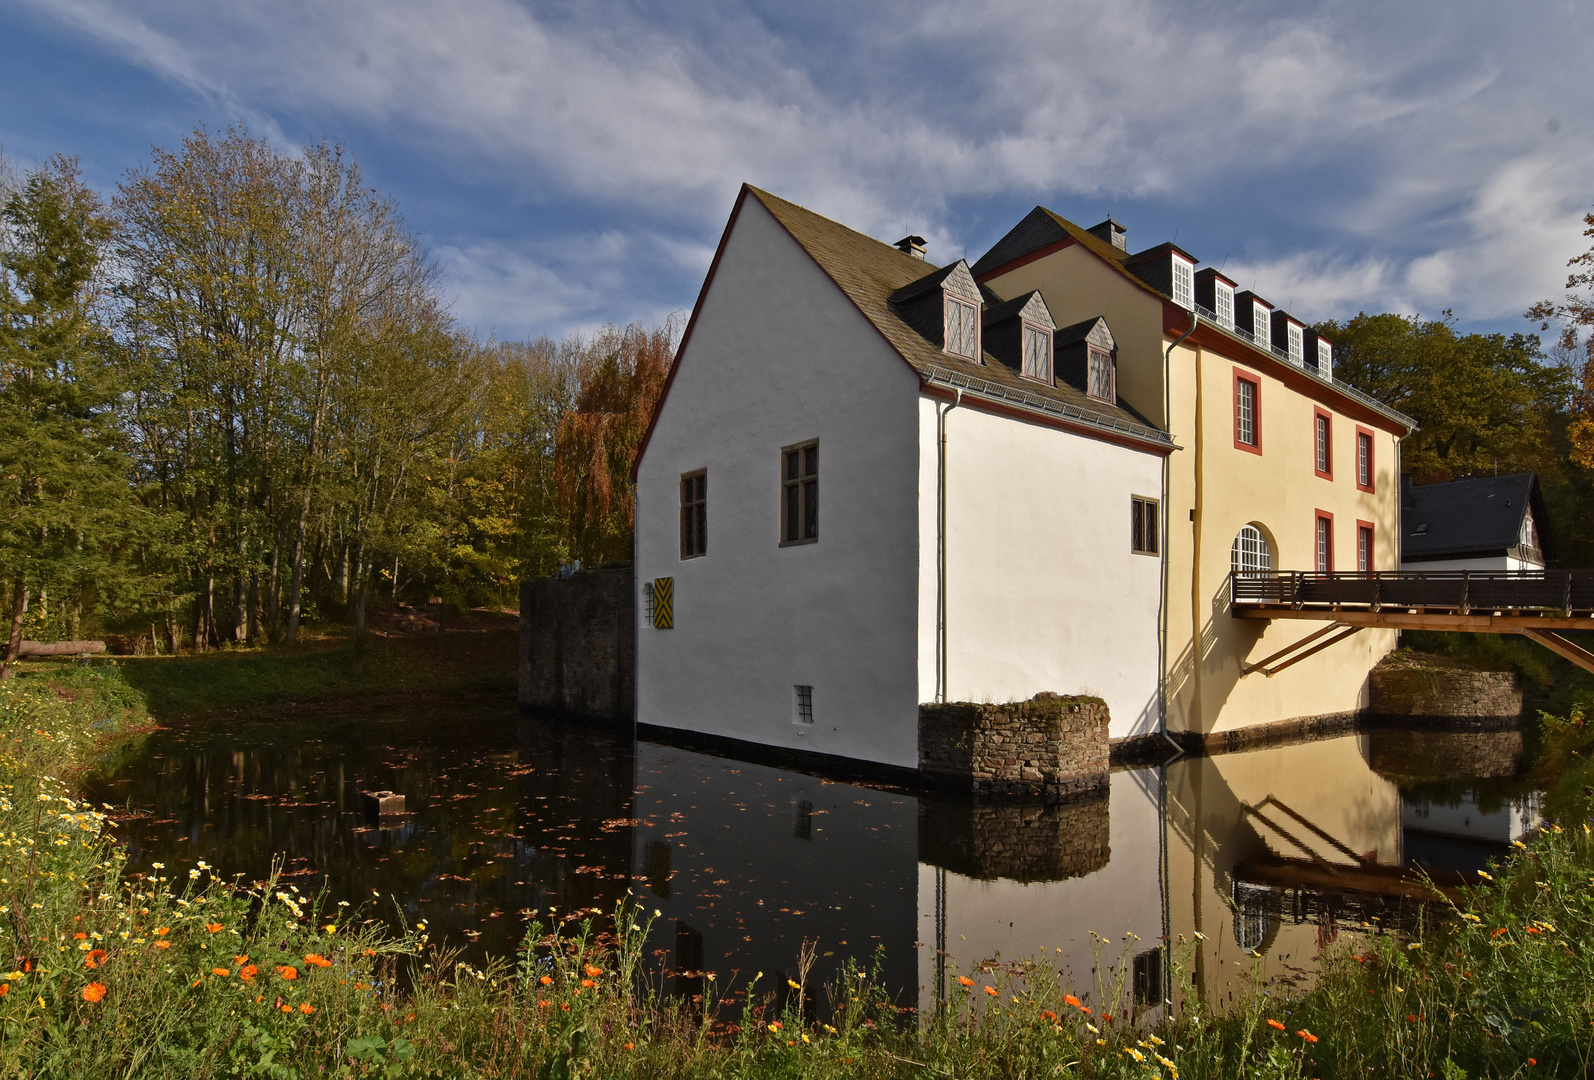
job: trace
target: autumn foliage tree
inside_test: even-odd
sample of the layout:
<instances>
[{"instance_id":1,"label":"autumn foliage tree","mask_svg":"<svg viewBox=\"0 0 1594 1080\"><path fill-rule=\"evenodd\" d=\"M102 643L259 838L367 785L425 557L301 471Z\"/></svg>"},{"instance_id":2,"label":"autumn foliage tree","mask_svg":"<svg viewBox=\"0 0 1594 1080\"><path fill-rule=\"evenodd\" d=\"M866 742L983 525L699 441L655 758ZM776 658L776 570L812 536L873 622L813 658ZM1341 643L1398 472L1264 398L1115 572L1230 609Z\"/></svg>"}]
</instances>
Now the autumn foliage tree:
<instances>
[{"instance_id":1,"label":"autumn foliage tree","mask_svg":"<svg viewBox=\"0 0 1594 1080\"><path fill-rule=\"evenodd\" d=\"M569 556L591 567L607 560L629 560L635 505L629 474L663 387L676 344L674 322L650 331L634 324L622 330L607 327L591 342L574 408L559 421L553 472L559 514Z\"/></svg>"},{"instance_id":2,"label":"autumn foliage tree","mask_svg":"<svg viewBox=\"0 0 1594 1080\"><path fill-rule=\"evenodd\" d=\"M1594 472L1594 245L1588 250L1570 260L1568 265L1572 268L1566 283L1566 294L1562 300L1544 300L1534 305L1526 315L1539 323L1541 330L1549 330L1560 324L1556 347L1570 362L1574 379L1568 437L1571 444L1570 460L1580 469ZM1584 237L1594 238L1594 211L1583 216Z\"/></svg>"}]
</instances>

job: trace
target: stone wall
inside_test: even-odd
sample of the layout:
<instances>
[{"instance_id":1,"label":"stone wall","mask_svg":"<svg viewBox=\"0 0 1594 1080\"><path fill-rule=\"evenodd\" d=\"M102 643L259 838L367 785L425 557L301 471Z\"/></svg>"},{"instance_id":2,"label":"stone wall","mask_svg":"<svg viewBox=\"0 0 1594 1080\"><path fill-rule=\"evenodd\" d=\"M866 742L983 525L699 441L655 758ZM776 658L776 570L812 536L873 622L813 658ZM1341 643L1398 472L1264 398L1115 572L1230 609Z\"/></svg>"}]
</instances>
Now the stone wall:
<instances>
[{"instance_id":1,"label":"stone wall","mask_svg":"<svg viewBox=\"0 0 1594 1080\"><path fill-rule=\"evenodd\" d=\"M1104 867L1110 859L1108 793L1104 787L1055 803L970 803L965 799L928 795L920 798L918 814L919 861L979 880L1009 879L1024 882L1057 881L1088 874Z\"/></svg>"},{"instance_id":2,"label":"stone wall","mask_svg":"<svg viewBox=\"0 0 1594 1080\"><path fill-rule=\"evenodd\" d=\"M982 795L1029 795L1053 799L1106 785L1109 767L1108 708L1099 699L1042 694L1026 702L999 704L952 703L919 706L919 759L921 774L931 784Z\"/></svg>"},{"instance_id":3,"label":"stone wall","mask_svg":"<svg viewBox=\"0 0 1594 1080\"><path fill-rule=\"evenodd\" d=\"M634 717L635 685L636 590L631 566L601 568L563 581L552 579L522 582L519 675L519 701L523 706L594 718L628 722Z\"/></svg>"},{"instance_id":4,"label":"stone wall","mask_svg":"<svg viewBox=\"0 0 1594 1080\"><path fill-rule=\"evenodd\" d=\"M1371 672L1369 711L1373 716L1439 718L1507 718L1520 716L1523 705L1522 692L1514 673L1482 671L1448 665L1432 658L1395 653L1383 661Z\"/></svg>"}]
</instances>

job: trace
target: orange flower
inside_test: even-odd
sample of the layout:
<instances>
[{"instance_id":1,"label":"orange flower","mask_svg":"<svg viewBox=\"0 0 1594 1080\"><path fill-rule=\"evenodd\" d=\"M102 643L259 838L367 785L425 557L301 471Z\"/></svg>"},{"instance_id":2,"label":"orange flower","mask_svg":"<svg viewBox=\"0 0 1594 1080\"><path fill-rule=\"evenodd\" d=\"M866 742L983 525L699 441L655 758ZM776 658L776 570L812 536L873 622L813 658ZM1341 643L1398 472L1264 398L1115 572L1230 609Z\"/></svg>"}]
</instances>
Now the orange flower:
<instances>
[{"instance_id":1,"label":"orange flower","mask_svg":"<svg viewBox=\"0 0 1594 1080\"><path fill-rule=\"evenodd\" d=\"M1102 1013L1102 1021L1106 1021L1110 1022L1113 1018L1111 1014Z\"/></svg>"},{"instance_id":2,"label":"orange flower","mask_svg":"<svg viewBox=\"0 0 1594 1080\"><path fill-rule=\"evenodd\" d=\"M1536 1059L1530 1056L1527 1060L1528 1066L1536 1066L1537 1064Z\"/></svg>"},{"instance_id":3,"label":"orange flower","mask_svg":"<svg viewBox=\"0 0 1594 1080\"><path fill-rule=\"evenodd\" d=\"M248 955L236 955L232 958L234 963L241 966L247 964L249 959Z\"/></svg>"},{"instance_id":4,"label":"orange flower","mask_svg":"<svg viewBox=\"0 0 1594 1080\"><path fill-rule=\"evenodd\" d=\"M367 957L373 957L377 955L376 950L368 948L363 951L363 955Z\"/></svg>"},{"instance_id":5,"label":"orange flower","mask_svg":"<svg viewBox=\"0 0 1594 1080\"><path fill-rule=\"evenodd\" d=\"M153 934L157 936L165 936L170 932L170 928L162 926L163 927L158 927L153 930Z\"/></svg>"},{"instance_id":6,"label":"orange flower","mask_svg":"<svg viewBox=\"0 0 1594 1080\"><path fill-rule=\"evenodd\" d=\"M4 996L8 993L10 988L8 983L0 983L0 997Z\"/></svg>"},{"instance_id":7,"label":"orange flower","mask_svg":"<svg viewBox=\"0 0 1594 1080\"><path fill-rule=\"evenodd\" d=\"M974 985L974 979L961 975L957 977L957 981L962 985L966 987L970 987Z\"/></svg>"},{"instance_id":8,"label":"orange flower","mask_svg":"<svg viewBox=\"0 0 1594 1080\"><path fill-rule=\"evenodd\" d=\"M226 968L218 967L212 968L212 974L219 976L225 977L230 975L230 971Z\"/></svg>"},{"instance_id":9,"label":"orange flower","mask_svg":"<svg viewBox=\"0 0 1594 1080\"><path fill-rule=\"evenodd\" d=\"M634 1043L628 1042L624 1046L624 1050L630 1051L634 1049Z\"/></svg>"},{"instance_id":10,"label":"orange flower","mask_svg":"<svg viewBox=\"0 0 1594 1080\"><path fill-rule=\"evenodd\" d=\"M1318 1037L1305 1030L1296 1031L1296 1034L1308 1043L1315 1043L1319 1041Z\"/></svg>"},{"instance_id":11,"label":"orange flower","mask_svg":"<svg viewBox=\"0 0 1594 1080\"><path fill-rule=\"evenodd\" d=\"M585 988L592 988L597 985L594 979L583 979L581 985Z\"/></svg>"},{"instance_id":12,"label":"orange flower","mask_svg":"<svg viewBox=\"0 0 1594 1080\"><path fill-rule=\"evenodd\" d=\"M301 1014L308 1015L315 1011L315 1007L308 1002L304 1002L299 1005L299 1010Z\"/></svg>"},{"instance_id":13,"label":"orange flower","mask_svg":"<svg viewBox=\"0 0 1594 1080\"><path fill-rule=\"evenodd\" d=\"M213 922L205 924L205 929L212 933L216 933L222 931L224 928L223 924Z\"/></svg>"},{"instance_id":14,"label":"orange flower","mask_svg":"<svg viewBox=\"0 0 1594 1080\"><path fill-rule=\"evenodd\" d=\"M287 965L280 965L275 969L281 978L285 980L293 980L297 978L299 973L295 967Z\"/></svg>"},{"instance_id":15,"label":"orange flower","mask_svg":"<svg viewBox=\"0 0 1594 1080\"><path fill-rule=\"evenodd\" d=\"M322 968L328 968L332 966L332 962L319 954L312 953L305 955L304 959L307 964Z\"/></svg>"},{"instance_id":16,"label":"orange flower","mask_svg":"<svg viewBox=\"0 0 1594 1080\"><path fill-rule=\"evenodd\" d=\"M86 968L94 969L98 967L104 962L107 955L106 951L102 949L94 949L87 954L84 959L84 964Z\"/></svg>"},{"instance_id":17,"label":"orange flower","mask_svg":"<svg viewBox=\"0 0 1594 1080\"><path fill-rule=\"evenodd\" d=\"M238 977L245 982L251 982L259 972L257 965L248 964L241 968L238 973Z\"/></svg>"},{"instance_id":18,"label":"orange flower","mask_svg":"<svg viewBox=\"0 0 1594 1080\"><path fill-rule=\"evenodd\" d=\"M539 978L539 983L544 986L551 985L552 981L551 976L544 975Z\"/></svg>"},{"instance_id":19,"label":"orange flower","mask_svg":"<svg viewBox=\"0 0 1594 1080\"><path fill-rule=\"evenodd\" d=\"M999 996L998 992L994 987L987 985L983 987L985 993L994 997Z\"/></svg>"},{"instance_id":20,"label":"orange flower","mask_svg":"<svg viewBox=\"0 0 1594 1080\"><path fill-rule=\"evenodd\" d=\"M569 1011L570 1007L569 1003L567 1001L566 1003L562 1003L560 1007L562 1011Z\"/></svg>"},{"instance_id":21,"label":"orange flower","mask_svg":"<svg viewBox=\"0 0 1594 1080\"><path fill-rule=\"evenodd\" d=\"M1057 1014L1050 1011L1043 1011L1039 1014L1042 1019L1055 1022L1057 1019Z\"/></svg>"},{"instance_id":22,"label":"orange flower","mask_svg":"<svg viewBox=\"0 0 1594 1080\"><path fill-rule=\"evenodd\" d=\"M1286 1029L1284 1024L1274 1019L1269 1019L1266 1021L1267 1025L1277 1030L1283 1031Z\"/></svg>"},{"instance_id":23,"label":"orange flower","mask_svg":"<svg viewBox=\"0 0 1594 1080\"><path fill-rule=\"evenodd\" d=\"M1496 929L1491 932L1491 937L1497 937L1508 932L1508 928L1501 927Z\"/></svg>"},{"instance_id":24,"label":"orange flower","mask_svg":"<svg viewBox=\"0 0 1594 1080\"><path fill-rule=\"evenodd\" d=\"M774 1031L778 1031L782 1029L782 1024L778 1021L771 1021L768 1025L769 1030Z\"/></svg>"},{"instance_id":25,"label":"orange flower","mask_svg":"<svg viewBox=\"0 0 1594 1080\"><path fill-rule=\"evenodd\" d=\"M84 1000L93 1003L97 1003L102 1000L108 990L103 983L93 982L82 988L81 995Z\"/></svg>"},{"instance_id":26,"label":"orange flower","mask_svg":"<svg viewBox=\"0 0 1594 1080\"><path fill-rule=\"evenodd\" d=\"M169 949L171 946L171 942L162 940L154 943L154 946L159 949Z\"/></svg>"},{"instance_id":27,"label":"orange flower","mask_svg":"<svg viewBox=\"0 0 1594 1080\"><path fill-rule=\"evenodd\" d=\"M538 1000L538 1008L550 1008L552 1003L546 1000Z\"/></svg>"},{"instance_id":28,"label":"orange flower","mask_svg":"<svg viewBox=\"0 0 1594 1080\"><path fill-rule=\"evenodd\" d=\"M1077 1008L1083 1007L1079 998L1070 993L1065 995L1064 1000L1065 1004Z\"/></svg>"},{"instance_id":29,"label":"orange flower","mask_svg":"<svg viewBox=\"0 0 1594 1080\"><path fill-rule=\"evenodd\" d=\"M1411 1023L1415 1023L1418 1017L1414 1014L1408 1014L1405 1018L1407 1022Z\"/></svg>"},{"instance_id":30,"label":"orange flower","mask_svg":"<svg viewBox=\"0 0 1594 1080\"><path fill-rule=\"evenodd\" d=\"M584 969L587 976L594 979L602 974L602 969L598 967L588 964Z\"/></svg>"},{"instance_id":31,"label":"orange flower","mask_svg":"<svg viewBox=\"0 0 1594 1080\"><path fill-rule=\"evenodd\" d=\"M74 940L85 940L87 937L87 933L79 931L74 934Z\"/></svg>"},{"instance_id":32,"label":"orange flower","mask_svg":"<svg viewBox=\"0 0 1594 1080\"><path fill-rule=\"evenodd\" d=\"M286 1004L280 1006L281 1013L290 1014L293 1012L293 1006Z\"/></svg>"}]
</instances>

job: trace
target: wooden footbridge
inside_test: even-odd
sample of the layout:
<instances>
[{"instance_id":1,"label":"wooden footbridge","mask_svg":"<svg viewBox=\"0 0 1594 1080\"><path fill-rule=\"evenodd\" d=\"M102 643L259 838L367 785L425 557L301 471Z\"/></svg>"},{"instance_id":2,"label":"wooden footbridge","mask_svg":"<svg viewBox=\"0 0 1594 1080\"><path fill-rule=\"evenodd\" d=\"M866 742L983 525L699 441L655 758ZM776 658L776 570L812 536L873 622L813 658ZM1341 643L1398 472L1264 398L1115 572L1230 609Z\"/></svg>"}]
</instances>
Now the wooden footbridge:
<instances>
[{"instance_id":1,"label":"wooden footbridge","mask_svg":"<svg viewBox=\"0 0 1594 1080\"><path fill-rule=\"evenodd\" d=\"M1278 571L1234 573L1230 578L1231 615L1239 618L1308 620L1328 623L1284 649L1244 667L1241 674L1260 672L1268 677L1366 628L1417 629L1481 633L1513 633L1523 635L1588 670L1594 671L1594 653L1560 635L1562 630L1594 630L1594 570L1440 571L1312 572Z\"/></svg>"}]
</instances>

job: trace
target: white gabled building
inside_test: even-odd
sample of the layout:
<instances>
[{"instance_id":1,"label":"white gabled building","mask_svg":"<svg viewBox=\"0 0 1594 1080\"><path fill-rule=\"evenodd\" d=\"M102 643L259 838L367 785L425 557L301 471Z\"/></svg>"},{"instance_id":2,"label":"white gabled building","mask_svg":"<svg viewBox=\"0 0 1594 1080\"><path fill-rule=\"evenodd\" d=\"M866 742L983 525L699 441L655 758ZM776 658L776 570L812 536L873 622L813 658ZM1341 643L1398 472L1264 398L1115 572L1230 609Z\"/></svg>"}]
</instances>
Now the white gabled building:
<instances>
[{"instance_id":1,"label":"white gabled building","mask_svg":"<svg viewBox=\"0 0 1594 1080\"><path fill-rule=\"evenodd\" d=\"M940 268L926 262L919 237L888 245L744 185L715 255L637 462L635 566L641 597L636 677L638 723L914 769L920 702L1024 700L1041 691L1101 696L1111 709L1113 737L1152 732L1157 726L1160 494L1169 438L1120 403L1115 386L1116 346L1105 319L1058 329L1038 292L999 301L976 285L964 261Z\"/></svg>"}]
</instances>

